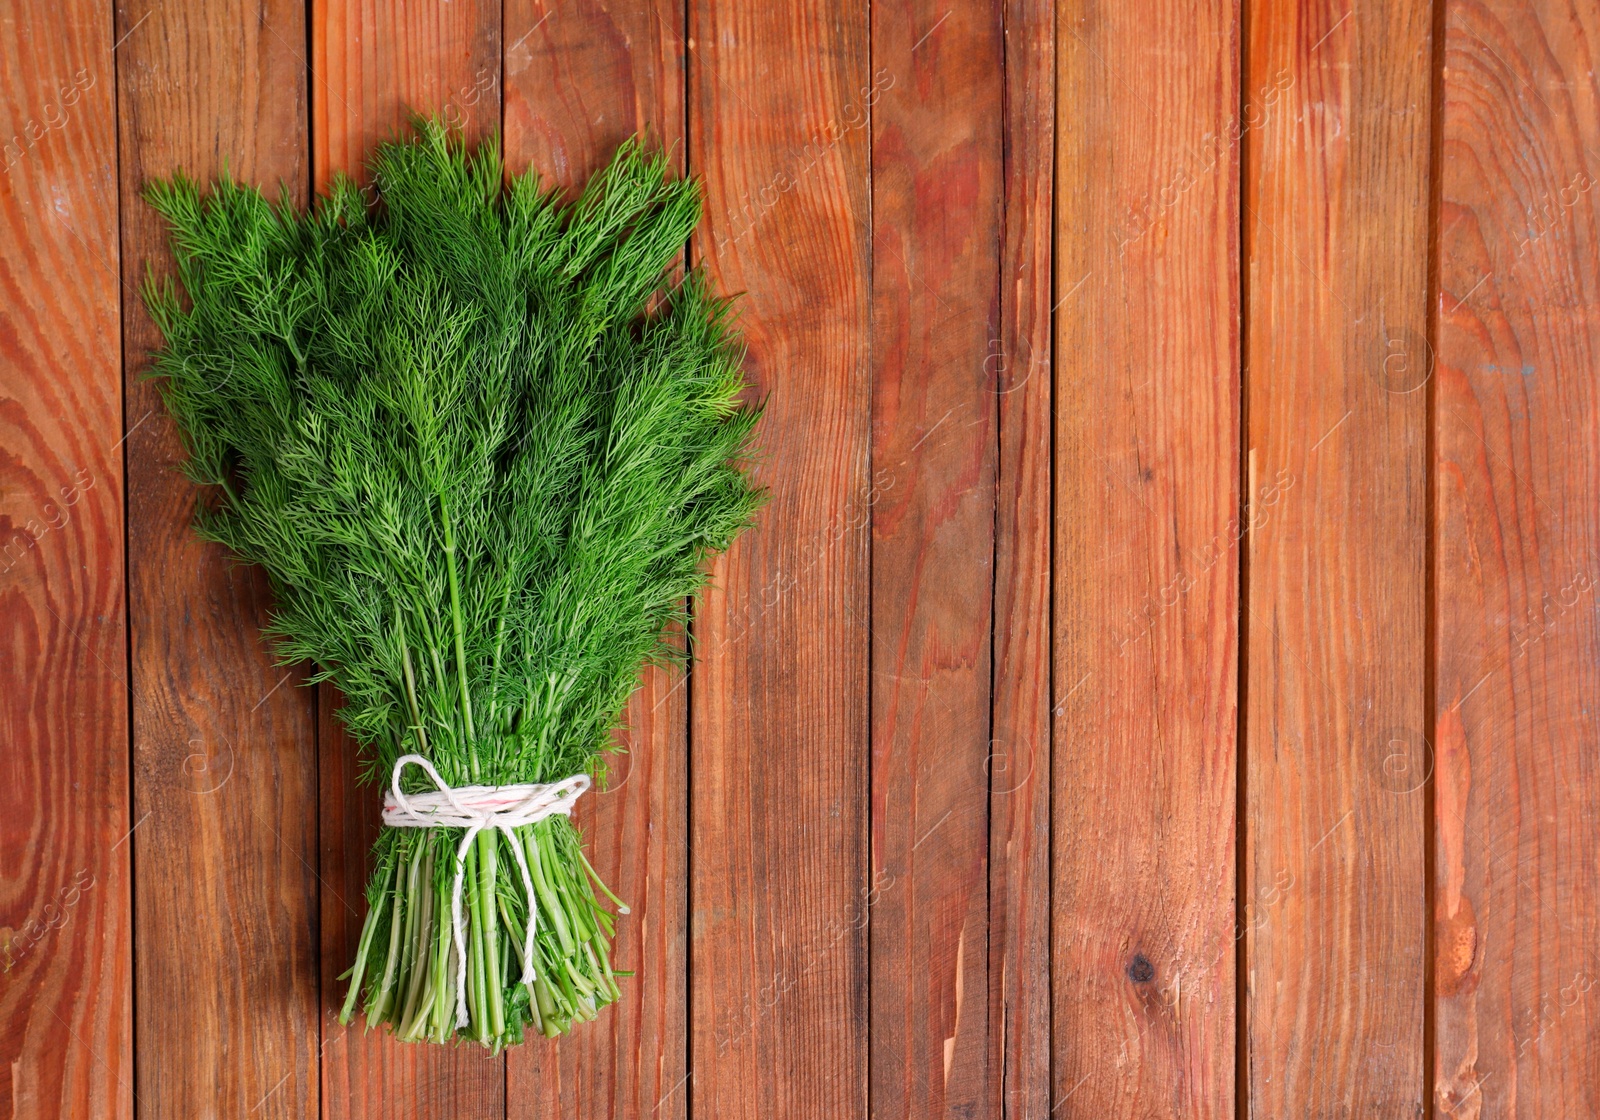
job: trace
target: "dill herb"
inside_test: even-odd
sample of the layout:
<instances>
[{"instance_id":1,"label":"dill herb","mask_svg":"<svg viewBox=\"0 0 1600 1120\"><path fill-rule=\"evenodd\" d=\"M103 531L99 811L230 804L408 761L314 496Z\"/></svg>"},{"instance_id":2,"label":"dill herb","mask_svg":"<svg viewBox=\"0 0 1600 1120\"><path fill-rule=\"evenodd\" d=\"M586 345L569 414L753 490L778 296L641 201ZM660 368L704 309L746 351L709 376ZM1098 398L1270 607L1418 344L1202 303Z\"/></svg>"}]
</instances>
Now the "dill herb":
<instances>
[{"instance_id":1,"label":"dill herb","mask_svg":"<svg viewBox=\"0 0 1600 1120\"><path fill-rule=\"evenodd\" d=\"M307 213L224 178L206 194L184 177L149 185L145 196L171 227L178 284L148 282L144 297L165 339L152 368L186 441L188 477L213 491L197 515L197 531L269 573L275 602L269 628L284 663L308 660L345 695L341 717L363 749L366 777L386 782L397 757L423 754L451 786L549 783L583 772L603 777L605 755L643 665L683 658L665 633L703 586L705 561L749 525L762 497L745 473L759 409L743 402L742 351L725 304L695 271L673 284L669 274L701 212L699 185L670 178L664 158L630 141L570 205L530 173L507 180L493 140L472 153L437 121L415 120L414 137L381 145L372 162L375 203L343 177ZM468 920L467 1025L458 1029L450 906L461 828L385 828L377 843L366 917L341 1019L357 1010L407 1040L470 1038L495 1050L535 1030L554 1037L620 996L608 949L615 923L569 819L556 815L508 834L486 828L467 849L463 883ZM531 984L519 983L528 920L537 922ZM536 888L528 899L511 845L520 845ZM433 788L414 768L402 779L407 795Z\"/></svg>"}]
</instances>

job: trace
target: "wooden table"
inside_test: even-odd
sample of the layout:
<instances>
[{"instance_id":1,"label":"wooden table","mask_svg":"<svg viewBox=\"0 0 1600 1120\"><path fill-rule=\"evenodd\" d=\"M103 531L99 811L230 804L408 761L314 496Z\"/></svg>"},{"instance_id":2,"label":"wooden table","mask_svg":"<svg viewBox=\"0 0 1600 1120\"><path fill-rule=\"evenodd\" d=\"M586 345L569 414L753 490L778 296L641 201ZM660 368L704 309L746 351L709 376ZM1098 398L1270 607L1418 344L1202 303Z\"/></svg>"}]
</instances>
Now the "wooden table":
<instances>
[{"instance_id":1,"label":"wooden table","mask_svg":"<svg viewBox=\"0 0 1600 1120\"><path fill-rule=\"evenodd\" d=\"M1600 1115L1600 190L1600 8L1544 0L1130 3L958 0L818 4L747 0L456 0L449 4L271 0L19 0L4 16L0 290L0 1117L196 1117L1587 1117ZM276 664L258 634L270 604L262 578L194 539L178 440L143 372L156 337L136 287L169 259L140 187L154 176L232 174L303 201L402 122L406 105L438 112L571 187L642 129L707 186L707 218L687 254L741 301L752 381L770 398L760 473L775 495L758 528L723 559L693 625L699 660L688 680L649 676L633 707L613 786L580 814L600 870L634 906L617 937L625 1001L568 1039L506 1054L396 1044L334 1020L360 919L377 802L336 722L337 697Z\"/></svg>"}]
</instances>

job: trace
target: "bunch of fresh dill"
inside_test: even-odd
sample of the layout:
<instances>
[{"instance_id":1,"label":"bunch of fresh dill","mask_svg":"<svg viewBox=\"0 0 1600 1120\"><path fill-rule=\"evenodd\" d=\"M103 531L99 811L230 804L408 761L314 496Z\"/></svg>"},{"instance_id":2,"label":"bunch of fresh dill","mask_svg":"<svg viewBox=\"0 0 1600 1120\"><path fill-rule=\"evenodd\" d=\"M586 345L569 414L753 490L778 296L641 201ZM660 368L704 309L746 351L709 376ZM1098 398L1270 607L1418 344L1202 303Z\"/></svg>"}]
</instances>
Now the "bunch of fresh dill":
<instances>
[{"instance_id":1,"label":"bunch of fresh dill","mask_svg":"<svg viewBox=\"0 0 1600 1120\"><path fill-rule=\"evenodd\" d=\"M200 533L267 570L276 600L270 628L285 662L308 660L345 695L342 717L384 783L400 755L423 754L450 786L544 783L603 770L603 756L644 663L679 658L664 632L704 584L704 562L748 525L762 497L745 472L758 410L742 403L741 352L726 309L696 272L671 285L667 276L701 212L698 184L670 179L664 159L630 142L569 206L530 172L503 185L501 157L492 141L471 154L438 123L417 119L414 139L383 144L372 163L376 205L344 178L307 214L226 180L205 195L184 178L149 186L146 197L171 225L180 285L149 283L145 299L166 340L153 368L186 441L188 476L216 490L197 518ZM459 1028L451 900L462 828L384 828L343 1020L364 996L365 1018L411 1040L468 1037L493 1048L521 1040L528 1026L553 1037L620 996L607 952L614 925L568 817L556 815L508 833L485 828L464 853L468 1024ZM531 984L522 984L524 933L535 922ZM405 794L433 789L424 773L407 770Z\"/></svg>"}]
</instances>

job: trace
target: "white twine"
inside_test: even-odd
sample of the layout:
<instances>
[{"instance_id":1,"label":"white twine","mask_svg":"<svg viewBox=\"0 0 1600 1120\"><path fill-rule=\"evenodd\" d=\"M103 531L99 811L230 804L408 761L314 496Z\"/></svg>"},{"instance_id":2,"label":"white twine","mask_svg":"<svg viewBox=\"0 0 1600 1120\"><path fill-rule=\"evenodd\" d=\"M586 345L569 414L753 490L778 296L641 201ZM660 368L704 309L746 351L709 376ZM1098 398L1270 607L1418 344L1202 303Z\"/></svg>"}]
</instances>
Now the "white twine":
<instances>
[{"instance_id":1,"label":"white twine","mask_svg":"<svg viewBox=\"0 0 1600 1120\"><path fill-rule=\"evenodd\" d=\"M551 784L449 787L428 759L415 753L400 757L394 766L390 790L385 797L382 816L385 826L400 828L455 827L467 829L457 851L452 903L453 935L458 958L457 979L457 1025L464 1028L468 1023L466 988L467 948L462 906L466 854L477 834L485 829L496 829L507 835L523 878L528 900L528 919L523 949L523 970L520 983L529 984L534 980L533 957L537 902L527 861L513 829L556 815L569 815L579 796L591 786L590 776L580 773ZM423 767L439 790L406 796L401 789L400 776L407 765Z\"/></svg>"}]
</instances>

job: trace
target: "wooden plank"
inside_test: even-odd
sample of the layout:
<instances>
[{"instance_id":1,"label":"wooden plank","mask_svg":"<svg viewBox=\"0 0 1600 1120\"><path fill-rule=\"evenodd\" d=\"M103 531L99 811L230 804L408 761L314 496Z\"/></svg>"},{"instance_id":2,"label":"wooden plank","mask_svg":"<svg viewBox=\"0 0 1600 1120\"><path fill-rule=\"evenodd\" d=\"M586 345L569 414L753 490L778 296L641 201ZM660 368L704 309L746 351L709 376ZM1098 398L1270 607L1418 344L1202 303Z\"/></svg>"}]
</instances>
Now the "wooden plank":
<instances>
[{"instance_id":1,"label":"wooden plank","mask_svg":"<svg viewBox=\"0 0 1600 1120\"><path fill-rule=\"evenodd\" d=\"M769 394L759 475L773 493L758 525L719 564L695 625L700 651L691 700L691 1115L720 1117L865 1116L867 1105L867 934L873 890L868 880L868 532L871 504L869 347L869 145L863 101L872 91L867 9L842 2L803 7L696 0L690 7L689 165L707 178L708 219L692 249L721 291L738 292L755 392Z\"/></svg>"},{"instance_id":2,"label":"wooden plank","mask_svg":"<svg viewBox=\"0 0 1600 1120\"><path fill-rule=\"evenodd\" d=\"M1058 11L1058 105L1071 108L1057 130L1055 669L1053 980L1055 1043L1052 1117L1233 1116L1237 551L1239 368L1236 139L1239 17L1235 3L1221 1L1171 9L1069 3Z\"/></svg>"},{"instance_id":3,"label":"wooden plank","mask_svg":"<svg viewBox=\"0 0 1600 1120\"><path fill-rule=\"evenodd\" d=\"M320 190L340 169L363 181L365 164L377 142L401 133L409 110L442 115L477 140L500 127L500 5L486 0L439 6L404 4L387 0L315 0L311 7L313 156L315 180ZM336 979L352 962L366 910L364 894L370 870L369 852L380 826L381 790L357 781L359 752L332 715L341 701L332 685L321 686L322 817L329 822L321 844L323 981L325 989L321 1071L326 1117L409 1117L499 1116L505 1113L505 1061L474 1045L444 1046L399 1043L386 1031L367 1032L359 1016L345 1028L335 1018L346 984Z\"/></svg>"},{"instance_id":4,"label":"wooden plank","mask_svg":"<svg viewBox=\"0 0 1600 1120\"><path fill-rule=\"evenodd\" d=\"M1600 1012L1600 768L1600 730L1591 700L1600 690L1600 642L1595 605L1600 573L1600 443L1595 371L1600 362L1600 100L1593 81L1600 16L1591 6L1530 2L1446 5L1440 233L1436 483L1438 620L1435 935L1436 1042L1434 1102L1440 1114L1463 1118L1582 1116L1600 1111L1600 1071L1595 1044Z\"/></svg>"},{"instance_id":5,"label":"wooden plank","mask_svg":"<svg viewBox=\"0 0 1600 1120\"><path fill-rule=\"evenodd\" d=\"M632 911L620 920L612 957L617 967L636 972L623 984L623 1000L557 1044L538 1040L507 1055L509 1117L684 1117L687 1109L687 805L687 685L683 677L652 670L627 711L626 755L612 759L614 779L608 791L581 801L576 818L596 868ZM641 131L683 160L683 6L663 1L618 7L591 0L556 3L515 0L506 6L505 105L507 163L516 173L531 165L549 181L573 192L608 162L618 143Z\"/></svg>"},{"instance_id":6,"label":"wooden plank","mask_svg":"<svg viewBox=\"0 0 1600 1120\"><path fill-rule=\"evenodd\" d=\"M996 510L997 401L992 358L999 301L1004 75L1003 12L996 0L893 0L872 5L873 81L859 112L870 117L872 140L872 451L875 481L883 494L872 509L872 844L874 883L881 883L871 914L871 1108L876 1117L991 1115L987 985L988 973L988 761L991 733L991 650Z\"/></svg>"},{"instance_id":7,"label":"wooden plank","mask_svg":"<svg viewBox=\"0 0 1600 1120\"><path fill-rule=\"evenodd\" d=\"M1247 264L1246 365L1249 529L1246 580L1246 892L1248 1105L1264 1116L1409 1116L1421 1113L1425 891L1423 832L1426 740L1424 720L1427 385L1426 307L1430 140L1430 9L1420 0L1311 8L1284 0L1255 0L1248 15L1244 253Z\"/></svg>"},{"instance_id":8,"label":"wooden plank","mask_svg":"<svg viewBox=\"0 0 1600 1120\"><path fill-rule=\"evenodd\" d=\"M619 143L640 132L671 153L681 171L684 157L684 7L664 0L651 0L619 8L596 0L509 0L506 10L505 91L505 133L509 164L515 172L531 165L549 182L575 191L609 161Z\"/></svg>"},{"instance_id":9,"label":"wooden plank","mask_svg":"<svg viewBox=\"0 0 1600 1120\"><path fill-rule=\"evenodd\" d=\"M138 195L145 182L180 170L206 183L225 170L276 195L281 183L299 200L306 192L303 11L284 2L253 9L198 9L172 4L130 3L118 9L119 79L124 317L127 363L128 564L133 678L136 888L138 1107L144 1116L300 1116L317 1111L316 754L313 695L299 686L303 673L280 668L260 634L270 599L266 579L218 547L201 543L190 529L197 491L172 468L182 457L180 438L143 373L159 336L135 294L150 262L159 276L170 274L171 251L161 222Z\"/></svg>"},{"instance_id":10,"label":"wooden plank","mask_svg":"<svg viewBox=\"0 0 1600 1120\"><path fill-rule=\"evenodd\" d=\"M1050 1015L1051 517L1053 154L1055 139L1055 12L1052 0L1006 0L1004 206L999 332L987 364L999 397L991 748L989 754L989 1023L992 1114L1021 1120L1049 1114L1051 1020Z\"/></svg>"},{"instance_id":11,"label":"wooden plank","mask_svg":"<svg viewBox=\"0 0 1600 1120\"><path fill-rule=\"evenodd\" d=\"M312 0L312 134L315 183L320 192L337 169L363 180L365 164L375 143L404 133L410 112L442 116L475 141L499 130L501 123L501 23L499 5L484 0L438 5L408 4L401 0Z\"/></svg>"},{"instance_id":12,"label":"wooden plank","mask_svg":"<svg viewBox=\"0 0 1600 1120\"><path fill-rule=\"evenodd\" d=\"M0 1114L22 1118L132 1116L130 863L123 513L122 410L118 276L114 32L111 11L102 5L70 0L65 3L24 2L10 10L0 58L0 101L6 106L0 187L0 513L0 615L5 621L0 669L0 960Z\"/></svg>"}]
</instances>

